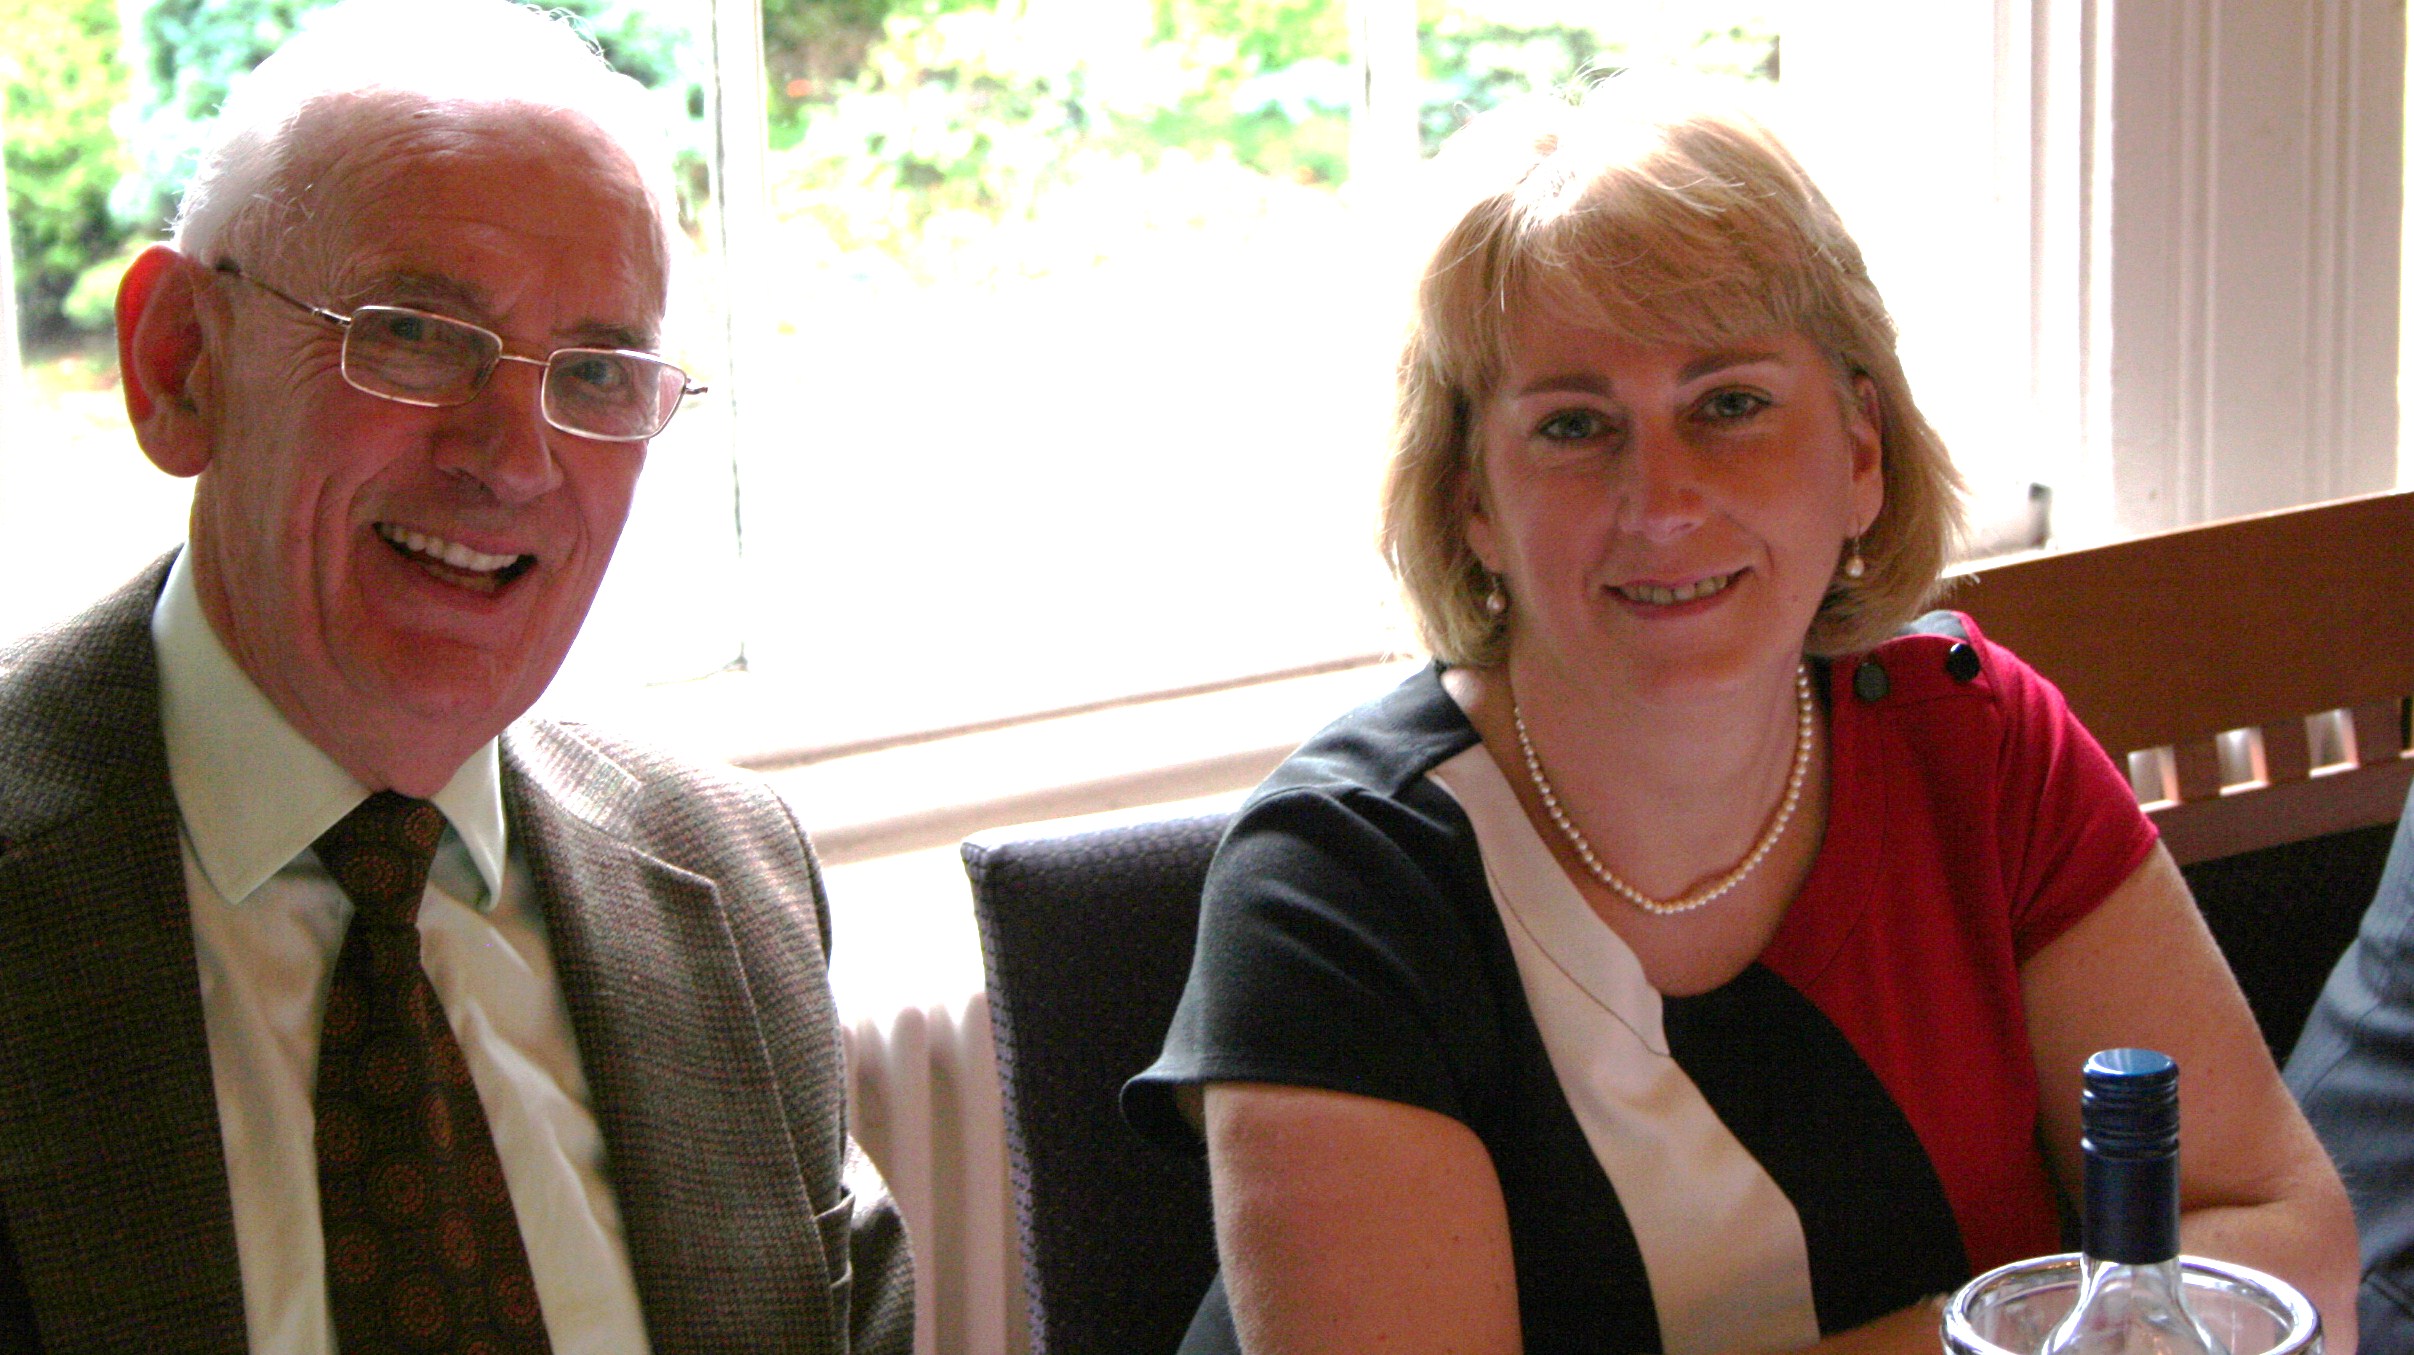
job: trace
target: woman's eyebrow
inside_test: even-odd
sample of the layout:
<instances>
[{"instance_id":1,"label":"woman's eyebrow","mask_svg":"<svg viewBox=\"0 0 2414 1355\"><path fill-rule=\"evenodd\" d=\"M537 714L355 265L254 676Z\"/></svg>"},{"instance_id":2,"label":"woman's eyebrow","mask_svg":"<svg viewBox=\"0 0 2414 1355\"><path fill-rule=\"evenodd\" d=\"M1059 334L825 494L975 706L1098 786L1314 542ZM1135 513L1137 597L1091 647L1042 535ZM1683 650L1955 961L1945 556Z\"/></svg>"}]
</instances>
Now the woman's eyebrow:
<instances>
[{"instance_id":1,"label":"woman's eyebrow","mask_svg":"<svg viewBox=\"0 0 2414 1355\"><path fill-rule=\"evenodd\" d=\"M1517 386L1510 394L1517 397L1556 393L1581 393L1609 397L1614 395L1613 383L1607 378L1593 372L1578 371L1544 377Z\"/></svg>"},{"instance_id":2,"label":"woman's eyebrow","mask_svg":"<svg viewBox=\"0 0 2414 1355\"><path fill-rule=\"evenodd\" d=\"M1679 380L1688 382L1727 368L1783 359L1784 353L1773 349L1732 349L1714 351L1703 355L1686 364L1680 371Z\"/></svg>"},{"instance_id":3,"label":"woman's eyebrow","mask_svg":"<svg viewBox=\"0 0 2414 1355\"><path fill-rule=\"evenodd\" d=\"M1782 362L1786 354L1776 349L1716 349L1686 362L1677 375L1680 383L1686 383L1725 369L1767 362ZM1589 371L1573 371L1540 378L1517 386L1511 394L1515 396L1556 393L1587 393L1606 397L1614 395L1614 383L1605 376Z\"/></svg>"}]
</instances>

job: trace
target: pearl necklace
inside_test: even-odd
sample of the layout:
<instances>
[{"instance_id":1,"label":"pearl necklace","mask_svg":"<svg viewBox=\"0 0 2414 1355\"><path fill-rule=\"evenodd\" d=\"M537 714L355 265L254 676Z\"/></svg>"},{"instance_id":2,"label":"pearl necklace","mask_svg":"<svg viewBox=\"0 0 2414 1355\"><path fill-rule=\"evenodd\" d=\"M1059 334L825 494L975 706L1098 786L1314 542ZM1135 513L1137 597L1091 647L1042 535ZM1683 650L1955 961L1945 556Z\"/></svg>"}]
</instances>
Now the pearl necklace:
<instances>
[{"instance_id":1,"label":"pearl necklace","mask_svg":"<svg viewBox=\"0 0 2414 1355\"><path fill-rule=\"evenodd\" d=\"M1547 813L1595 879L1643 911L1656 916L1671 916L1703 907L1734 889L1754 871L1783 835L1797 807L1813 750L1815 709L1806 665L1799 665L1795 674L1799 729L1783 800L1771 822L1743 860L1714 883L1693 893L1668 901L1652 899L1617 876L1603 864L1583 834L1567 816L1541 767L1522 716L1521 705L1512 693L1512 717L1526 767Z\"/></svg>"}]
</instances>

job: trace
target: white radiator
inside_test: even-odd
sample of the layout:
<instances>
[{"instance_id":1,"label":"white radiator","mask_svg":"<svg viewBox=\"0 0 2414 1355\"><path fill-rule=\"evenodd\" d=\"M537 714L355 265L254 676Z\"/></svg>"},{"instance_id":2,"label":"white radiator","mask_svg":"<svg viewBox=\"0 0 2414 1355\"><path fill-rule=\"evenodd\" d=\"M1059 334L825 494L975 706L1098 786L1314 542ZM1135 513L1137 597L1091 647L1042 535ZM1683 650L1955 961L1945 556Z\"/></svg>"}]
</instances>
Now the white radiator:
<instances>
[{"instance_id":1,"label":"white radiator","mask_svg":"<svg viewBox=\"0 0 2414 1355\"><path fill-rule=\"evenodd\" d=\"M917 1355L1027 1355L1027 1314L1003 1134L1002 1107L986 995L978 991L951 1003L903 1006L884 1016L856 1016L847 1024L849 1121L856 1140L880 1169L905 1217L915 1252Z\"/></svg>"}]
</instances>

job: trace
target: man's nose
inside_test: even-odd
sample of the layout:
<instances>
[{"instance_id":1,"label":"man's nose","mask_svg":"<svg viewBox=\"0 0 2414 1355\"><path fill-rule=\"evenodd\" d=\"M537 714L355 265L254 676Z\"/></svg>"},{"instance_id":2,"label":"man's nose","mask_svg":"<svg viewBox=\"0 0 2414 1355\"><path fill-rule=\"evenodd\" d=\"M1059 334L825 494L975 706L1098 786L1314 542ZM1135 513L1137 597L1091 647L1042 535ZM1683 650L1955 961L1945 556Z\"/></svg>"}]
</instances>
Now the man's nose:
<instances>
[{"instance_id":1,"label":"man's nose","mask_svg":"<svg viewBox=\"0 0 2414 1355\"><path fill-rule=\"evenodd\" d=\"M544 362L504 354L479 394L460 409L460 427L438 452L441 466L478 481L499 503L518 504L535 500L559 486L563 478L553 443L564 435L546 423L543 410Z\"/></svg>"},{"instance_id":2,"label":"man's nose","mask_svg":"<svg viewBox=\"0 0 2414 1355\"><path fill-rule=\"evenodd\" d=\"M1698 527L1706 511L1699 450L1669 422L1644 420L1634 428L1619 464L1619 528L1652 541L1670 541Z\"/></svg>"}]
</instances>

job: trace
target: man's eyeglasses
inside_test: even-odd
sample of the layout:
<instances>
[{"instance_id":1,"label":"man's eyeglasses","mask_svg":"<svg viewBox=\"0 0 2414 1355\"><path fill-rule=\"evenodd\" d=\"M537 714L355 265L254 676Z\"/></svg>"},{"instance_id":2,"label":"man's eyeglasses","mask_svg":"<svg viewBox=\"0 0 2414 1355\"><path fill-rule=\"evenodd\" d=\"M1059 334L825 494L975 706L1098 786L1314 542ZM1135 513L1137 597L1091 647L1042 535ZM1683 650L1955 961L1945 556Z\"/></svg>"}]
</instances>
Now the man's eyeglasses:
<instances>
[{"instance_id":1,"label":"man's eyeglasses","mask_svg":"<svg viewBox=\"0 0 2414 1355\"><path fill-rule=\"evenodd\" d=\"M542 359L506 353L500 336L478 325L410 308L379 305L362 306L348 315L304 302L244 273L229 260L216 265L216 271L240 279L342 330L341 373L350 386L374 396L424 408L467 404L479 394L500 362L515 362L542 368L541 407L546 422L562 432L594 440L628 442L650 439L667 425L685 396L706 391L677 366L650 354L622 349L570 347L556 349Z\"/></svg>"}]
</instances>

